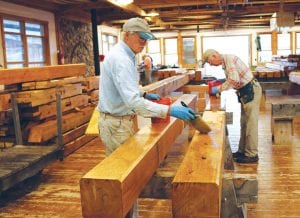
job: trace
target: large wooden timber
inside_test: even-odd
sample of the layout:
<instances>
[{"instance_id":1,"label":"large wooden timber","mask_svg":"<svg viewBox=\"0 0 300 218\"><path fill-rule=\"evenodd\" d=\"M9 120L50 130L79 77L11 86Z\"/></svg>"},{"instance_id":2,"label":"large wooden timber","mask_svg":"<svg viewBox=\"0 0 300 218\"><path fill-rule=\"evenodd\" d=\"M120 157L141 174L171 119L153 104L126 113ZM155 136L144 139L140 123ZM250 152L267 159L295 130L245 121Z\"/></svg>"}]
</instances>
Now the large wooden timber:
<instances>
[{"instance_id":1,"label":"large wooden timber","mask_svg":"<svg viewBox=\"0 0 300 218\"><path fill-rule=\"evenodd\" d=\"M84 64L69 64L67 65L46 66L40 67L21 68L9 69L4 69L0 70L0 84L7 85L7 84L11 84L27 82L43 80L50 80L60 78L78 76L83 76L85 73L86 69L86 65Z\"/></svg>"},{"instance_id":2,"label":"large wooden timber","mask_svg":"<svg viewBox=\"0 0 300 218\"><path fill-rule=\"evenodd\" d=\"M226 132L225 129L226 120L224 111L205 111L202 118L211 126L212 130L209 134L202 134L196 132L186 153L184 160L179 168L173 181L172 198L173 217L220 217L222 189L222 176L224 159L223 155L225 143Z\"/></svg>"},{"instance_id":3,"label":"large wooden timber","mask_svg":"<svg viewBox=\"0 0 300 218\"><path fill-rule=\"evenodd\" d=\"M80 187L82 207L82 213L84 217L110 217L119 218L124 217L138 197L142 190L166 155L178 135L184 127L184 122L171 116L170 123L158 123L146 126L142 128L109 156L80 179ZM179 105L181 100L191 105L196 103L196 95L184 95L173 104Z\"/></svg>"},{"instance_id":4,"label":"large wooden timber","mask_svg":"<svg viewBox=\"0 0 300 218\"><path fill-rule=\"evenodd\" d=\"M37 120L41 120L50 117L55 116L57 112L56 111L56 102L51 102L51 103L38 106L34 107L28 107L22 108L22 115L21 113L22 118L32 119ZM69 111L73 109L82 107L83 106L88 105L89 97L88 95L82 94L62 99L61 106L62 113L63 112Z\"/></svg>"},{"instance_id":5,"label":"large wooden timber","mask_svg":"<svg viewBox=\"0 0 300 218\"><path fill-rule=\"evenodd\" d=\"M52 88L48 89L36 90L24 91L16 93L17 99L18 104L34 107L36 106L53 102L56 100L56 93L61 93L61 98L65 98L77 95L82 94L82 85L79 83L75 84L68 84L61 87Z\"/></svg>"},{"instance_id":6,"label":"large wooden timber","mask_svg":"<svg viewBox=\"0 0 300 218\"><path fill-rule=\"evenodd\" d=\"M168 95L173 91L177 90L180 87L188 83L189 81L189 77L186 73L185 75L180 75L171 77L151 84L143 87L143 90L147 92L156 93L160 95L160 96L164 96ZM99 113L96 107L92 116L85 134L94 135L99 135L98 125Z\"/></svg>"},{"instance_id":7,"label":"large wooden timber","mask_svg":"<svg viewBox=\"0 0 300 218\"><path fill-rule=\"evenodd\" d=\"M159 94L160 96L164 96L168 95L172 92L183 86L189 82L190 80L189 75L185 74L181 75L179 75L170 77L160 81L158 81L149 85L143 87L143 90L147 91L145 92L150 92Z\"/></svg>"},{"instance_id":8,"label":"large wooden timber","mask_svg":"<svg viewBox=\"0 0 300 218\"><path fill-rule=\"evenodd\" d=\"M56 136L57 136L57 121L55 120L50 120L37 125L36 125L31 128L29 133L28 142L33 143L39 143L44 142ZM94 109L93 107L89 106L86 107L81 109L81 110L67 114L62 117L63 126L62 127L63 133L64 133L81 125L88 122L89 121L91 116Z\"/></svg>"},{"instance_id":9,"label":"large wooden timber","mask_svg":"<svg viewBox=\"0 0 300 218\"><path fill-rule=\"evenodd\" d=\"M15 145L14 147L2 150L0 153L0 193L4 191L27 178L32 176L36 174L41 171L44 167L52 161L57 158L58 146L54 145L48 146L33 146Z\"/></svg>"}]
</instances>

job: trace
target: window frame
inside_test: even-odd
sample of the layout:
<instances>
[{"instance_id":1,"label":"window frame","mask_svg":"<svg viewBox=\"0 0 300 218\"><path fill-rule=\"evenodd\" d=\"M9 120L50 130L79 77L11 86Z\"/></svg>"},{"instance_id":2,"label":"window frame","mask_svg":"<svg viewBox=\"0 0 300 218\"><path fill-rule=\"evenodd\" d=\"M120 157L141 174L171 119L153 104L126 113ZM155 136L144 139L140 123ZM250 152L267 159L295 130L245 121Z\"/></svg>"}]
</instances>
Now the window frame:
<instances>
[{"instance_id":1,"label":"window frame","mask_svg":"<svg viewBox=\"0 0 300 218\"><path fill-rule=\"evenodd\" d=\"M42 66L45 66L50 65L50 55L49 36L48 23L49 22L40 20L23 17L15 16L4 14L0 14L0 18L1 38L3 45L2 51L3 55L4 69L5 67L6 69L9 64L23 64L23 67L29 67L30 64L42 64ZM8 32L4 32L4 20L11 20L20 22L21 25L20 34L16 34L21 36L21 40L24 51L24 60L22 61L11 62L7 62L5 35L7 33L11 34L15 34L15 33ZM43 62L37 61L29 62L28 51L27 37L41 38L43 40L42 41L44 60ZM43 28L43 35L41 36L26 35L26 31L25 26L26 23L30 23L37 24L41 25Z\"/></svg>"},{"instance_id":2,"label":"window frame","mask_svg":"<svg viewBox=\"0 0 300 218\"><path fill-rule=\"evenodd\" d=\"M172 39L176 39L177 43L177 52L176 50L177 60L177 65L179 65L179 59L178 44L178 38L176 37L165 37L167 38L163 38L163 52L164 50L163 59L164 65L169 65L171 64L167 64L166 61L166 55L174 55L175 53L167 53L166 50L166 40Z\"/></svg>"},{"instance_id":3,"label":"window frame","mask_svg":"<svg viewBox=\"0 0 300 218\"><path fill-rule=\"evenodd\" d=\"M256 56L257 64L258 66L262 66L266 64L267 63L273 62L272 61L271 59L270 62L263 62L259 61L259 52L264 51L270 51L273 57L274 53L274 43L273 36L272 32L258 32L257 31L256 36L261 35L270 35L271 37L271 50L265 50L257 51L256 49Z\"/></svg>"},{"instance_id":4,"label":"window frame","mask_svg":"<svg viewBox=\"0 0 300 218\"><path fill-rule=\"evenodd\" d=\"M197 61L197 37L195 36L183 36L182 39L181 46L182 44L181 51L182 49L181 61L183 67L186 68L196 68L198 64ZM186 38L191 39L195 40L194 41L194 51L195 63L188 63L184 62L184 42L183 44L184 39L188 39Z\"/></svg>"},{"instance_id":5,"label":"window frame","mask_svg":"<svg viewBox=\"0 0 300 218\"><path fill-rule=\"evenodd\" d=\"M161 42L160 38L156 38L158 39L152 40L149 42L147 44L146 50L147 52L150 56L151 57L153 58L153 64L156 65L162 65L162 49ZM159 48L159 51L157 52L151 52L149 48L149 44L151 41L155 41L157 40ZM158 57L159 55L160 63L156 63L153 57L157 55Z\"/></svg>"},{"instance_id":6,"label":"window frame","mask_svg":"<svg viewBox=\"0 0 300 218\"><path fill-rule=\"evenodd\" d=\"M300 56L300 31L296 31L295 34L295 54L297 54L297 50L299 50L298 56L299 54ZM297 33L299 36L299 41L297 41Z\"/></svg>"}]
</instances>

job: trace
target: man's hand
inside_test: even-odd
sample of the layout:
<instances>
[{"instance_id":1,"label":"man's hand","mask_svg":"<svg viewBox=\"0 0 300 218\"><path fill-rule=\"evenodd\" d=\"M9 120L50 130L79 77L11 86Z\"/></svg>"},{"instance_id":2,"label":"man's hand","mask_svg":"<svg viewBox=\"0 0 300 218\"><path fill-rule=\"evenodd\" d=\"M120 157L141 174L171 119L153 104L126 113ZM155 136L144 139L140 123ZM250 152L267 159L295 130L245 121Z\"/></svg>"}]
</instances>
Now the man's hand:
<instances>
[{"instance_id":1,"label":"man's hand","mask_svg":"<svg viewBox=\"0 0 300 218\"><path fill-rule=\"evenodd\" d=\"M171 106L170 109L170 115L177 118L184 120L192 120L196 118L196 114L195 114L194 110L188 107L180 106Z\"/></svg>"},{"instance_id":2,"label":"man's hand","mask_svg":"<svg viewBox=\"0 0 300 218\"><path fill-rule=\"evenodd\" d=\"M147 93L144 97L149 100L159 100L160 98L161 97L157 94L153 93Z\"/></svg>"}]
</instances>

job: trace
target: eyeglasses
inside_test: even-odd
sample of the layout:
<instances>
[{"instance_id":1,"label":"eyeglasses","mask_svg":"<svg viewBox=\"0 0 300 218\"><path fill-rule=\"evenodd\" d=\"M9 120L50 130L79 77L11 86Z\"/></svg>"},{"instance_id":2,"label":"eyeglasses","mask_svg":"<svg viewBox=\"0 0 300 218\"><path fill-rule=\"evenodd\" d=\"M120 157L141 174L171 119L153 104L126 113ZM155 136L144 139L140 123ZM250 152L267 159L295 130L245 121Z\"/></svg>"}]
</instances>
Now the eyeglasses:
<instances>
[{"instance_id":1,"label":"eyeglasses","mask_svg":"<svg viewBox=\"0 0 300 218\"><path fill-rule=\"evenodd\" d=\"M140 41L144 43L146 43L148 40L141 37L138 32L136 33L138 36Z\"/></svg>"}]
</instances>

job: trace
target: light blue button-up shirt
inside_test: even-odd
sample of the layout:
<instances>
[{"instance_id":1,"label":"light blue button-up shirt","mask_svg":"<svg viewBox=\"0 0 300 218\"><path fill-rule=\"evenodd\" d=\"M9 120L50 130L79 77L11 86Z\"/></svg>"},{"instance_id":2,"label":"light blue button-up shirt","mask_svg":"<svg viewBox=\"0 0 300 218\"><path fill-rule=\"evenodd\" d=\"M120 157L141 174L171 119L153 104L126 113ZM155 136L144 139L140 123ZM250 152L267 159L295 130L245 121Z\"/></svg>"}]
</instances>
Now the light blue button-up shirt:
<instances>
[{"instance_id":1,"label":"light blue button-up shirt","mask_svg":"<svg viewBox=\"0 0 300 218\"><path fill-rule=\"evenodd\" d=\"M117 45L115 45L106 57L103 63L103 72L101 72L99 92L99 98L98 110L101 112L108 113L117 116L121 116L133 114L137 114L146 117L166 117L168 110L168 106L155 103L145 99L141 95L139 87L139 78L135 64L135 54L124 41L120 41Z\"/></svg>"}]
</instances>

